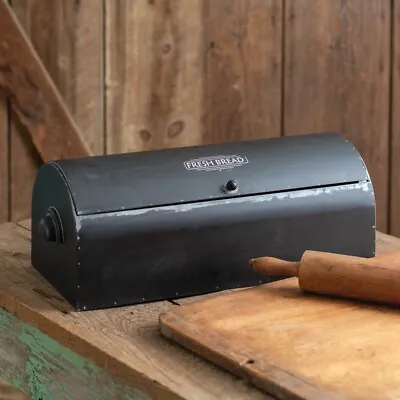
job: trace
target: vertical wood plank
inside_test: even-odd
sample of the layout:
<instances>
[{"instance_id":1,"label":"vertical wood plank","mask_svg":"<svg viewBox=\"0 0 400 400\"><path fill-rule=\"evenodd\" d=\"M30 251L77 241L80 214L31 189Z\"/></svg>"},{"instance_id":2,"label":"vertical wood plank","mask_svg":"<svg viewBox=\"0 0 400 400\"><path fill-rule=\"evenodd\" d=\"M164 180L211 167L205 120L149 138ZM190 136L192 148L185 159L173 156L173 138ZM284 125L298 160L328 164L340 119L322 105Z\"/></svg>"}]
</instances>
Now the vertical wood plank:
<instances>
[{"instance_id":1,"label":"vertical wood plank","mask_svg":"<svg viewBox=\"0 0 400 400\"><path fill-rule=\"evenodd\" d=\"M8 110L6 98L4 94L0 90L0 223L8 221L9 217L9 205L8 201L9 195L9 181L8 176L9 161L8 152L9 148L8 141Z\"/></svg>"},{"instance_id":2,"label":"vertical wood plank","mask_svg":"<svg viewBox=\"0 0 400 400\"><path fill-rule=\"evenodd\" d=\"M106 88L107 110L107 153L139 151L201 143L201 131L200 127L202 90L201 31L201 9L202 0L106 0Z\"/></svg>"},{"instance_id":3,"label":"vertical wood plank","mask_svg":"<svg viewBox=\"0 0 400 400\"><path fill-rule=\"evenodd\" d=\"M393 3L393 28L392 32L393 36L392 77L391 122L391 146L390 183L391 187L390 202L390 234L400 237L400 161L399 157L400 151L400 114L399 110L400 104L400 21L400 0L395 0Z\"/></svg>"},{"instance_id":4,"label":"vertical wood plank","mask_svg":"<svg viewBox=\"0 0 400 400\"><path fill-rule=\"evenodd\" d=\"M205 119L204 141L210 143L280 136L281 132L282 28L282 0L205 0L204 20L205 38L205 99L204 103Z\"/></svg>"},{"instance_id":5,"label":"vertical wood plank","mask_svg":"<svg viewBox=\"0 0 400 400\"><path fill-rule=\"evenodd\" d=\"M281 129L281 63L282 5L280 0L221 0L217 1L201 0L139 0L135 2L106 0L106 49L107 53L106 74L107 98L107 140L109 152L136 151L239 139L279 136Z\"/></svg>"},{"instance_id":6,"label":"vertical wood plank","mask_svg":"<svg viewBox=\"0 0 400 400\"><path fill-rule=\"evenodd\" d=\"M86 2L77 2L73 0L12 0L12 6L17 16L27 32L36 50L43 61L51 76L62 95L74 118L84 135L87 143L95 154L103 154L104 147L103 50L103 0L93 0ZM14 115L13 119L11 147L11 220L18 220L26 218L30 215L31 192L37 169L40 165L40 160L35 150L29 141L27 133L18 123Z\"/></svg>"},{"instance_id":7,"label":"vertical wood plank","mask_svg":"<svg viewBox=\"0 0 400 400\"><path fill-rule=\"evenodd\" d=\"M337 130L353 142L364 158L372 178L377 197L377 228L386 232L388 224L387 212L388 204L389 106L390 46L391 9L389 0L316 0L311 2L307 0L286 0L285 28L284 109L284 133L287 135L312 131Z\"/></svg>"}]
</instances>

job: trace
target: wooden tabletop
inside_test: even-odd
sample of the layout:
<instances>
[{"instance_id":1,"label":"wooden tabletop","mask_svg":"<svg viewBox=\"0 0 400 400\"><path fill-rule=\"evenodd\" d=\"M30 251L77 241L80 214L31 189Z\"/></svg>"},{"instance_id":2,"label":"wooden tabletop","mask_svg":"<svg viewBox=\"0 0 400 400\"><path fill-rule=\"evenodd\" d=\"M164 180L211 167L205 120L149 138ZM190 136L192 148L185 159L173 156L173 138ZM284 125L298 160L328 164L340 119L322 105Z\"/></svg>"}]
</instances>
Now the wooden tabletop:
<instances>
[{"instance_id":1,"label":"wooden tabletop","mask_svg":"<svg viewBox=\"0 0 400 400\"><path fill-rule=\"evenodd\" d=\"M10 384L1 379L0 380L0 399L3 400L29 400L29 397L27 396L21 391Z\"/></svg>"},{"instance_id":2,"label":"wooden tabletop","mask_svg":"<svg viewBox=\"0 0 400 400\"><path fill-rule=\"evenodd\" d=\"M3 331L0 335L0 376L34 398L85 399L89 398L160 399L272 399L267 395L248 385L241 380L172 343L160 335L158 321L159 313L169 308L178 306L188 300L155 303L97 311L77 312L30 266L30 240L29 221L17 224L10 223L0 226L0 305L4 311L0 315ZM378 233L377 254L400 250L400 239Z\"/></svg>"}]
</instances>

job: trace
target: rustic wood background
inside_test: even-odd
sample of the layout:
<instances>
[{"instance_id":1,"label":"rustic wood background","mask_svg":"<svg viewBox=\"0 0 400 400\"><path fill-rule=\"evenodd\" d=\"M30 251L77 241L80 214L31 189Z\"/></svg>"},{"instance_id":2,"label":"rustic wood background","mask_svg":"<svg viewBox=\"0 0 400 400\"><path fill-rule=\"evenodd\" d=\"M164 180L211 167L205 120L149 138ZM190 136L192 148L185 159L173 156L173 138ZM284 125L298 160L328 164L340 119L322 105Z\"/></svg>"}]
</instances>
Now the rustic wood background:
<instances>
[{"instance_id":1,"label":"rustic wood background","mask_svg":"<svg viewBox=\"0 0 400 400\"><path fill-rule=\"evenodd\" d=\"M233 140L298 134L315 131L335 130L344 134L355 144L366 160L376 190L378 229L400 236L400 218L398 214L400 199L400 160L394 155L400 151L400 116L396 112L400 104L400 0L80 0L10 0L11 5L59 89L92 150L96 154L125 152ZM0 221L17 220L29 217L32 184L41 161L28 136L9 107L7 98L0 91Z\"/></svg>"}]
</instances>

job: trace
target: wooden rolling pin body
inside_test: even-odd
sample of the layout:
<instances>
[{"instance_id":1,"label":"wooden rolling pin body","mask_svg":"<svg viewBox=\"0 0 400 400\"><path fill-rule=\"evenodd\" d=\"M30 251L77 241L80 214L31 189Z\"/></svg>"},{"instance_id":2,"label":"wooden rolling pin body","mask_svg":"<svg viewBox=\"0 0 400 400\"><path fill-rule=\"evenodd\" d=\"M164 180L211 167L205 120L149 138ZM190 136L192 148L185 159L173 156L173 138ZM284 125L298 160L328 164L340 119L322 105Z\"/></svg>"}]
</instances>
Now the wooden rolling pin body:
<instances>
[{"instance_id":1,"label":"wooden rolling pin body","mask_svg":"<svg viewBox=\"0 0 400 400\"><path fill-rule=\"evenodd\" d=\"M313 251L306 251L299 262L289 262L270 257L262 257L250 260L249 264L254 271L264 275L281 275L298 276L299 286L303 291L382 303L400 305L400 253L387 255L382 257L366 258L321 252Z\"/></svg>"}]
</instances>

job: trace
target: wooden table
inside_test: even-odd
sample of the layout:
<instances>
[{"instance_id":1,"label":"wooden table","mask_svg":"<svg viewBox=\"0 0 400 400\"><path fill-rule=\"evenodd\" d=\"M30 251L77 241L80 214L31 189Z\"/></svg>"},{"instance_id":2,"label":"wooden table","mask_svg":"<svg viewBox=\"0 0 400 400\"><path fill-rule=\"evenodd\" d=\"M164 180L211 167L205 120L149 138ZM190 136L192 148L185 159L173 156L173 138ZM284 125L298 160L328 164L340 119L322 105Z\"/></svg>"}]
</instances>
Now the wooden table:
<instances>
[{"instance_id":1,"label":"wooden table","mask_svg":"<svg viewBox=\"0 0 400 400\"><path fill-rule=\"evenodd\" d=\"M0 336L0 377L34 399L125 399L272 399L267 395L246 384L241 380L163 338L159 333L158 318L160 312L189 300L163 302L105 310L78 313L30 266L30 239L29 222L25 221L18 224L11 223L0 225L0 317L2 324ZM400 249L400 240L384 234L378 234L378 255Z\"/></svg>"}]
</instances>

